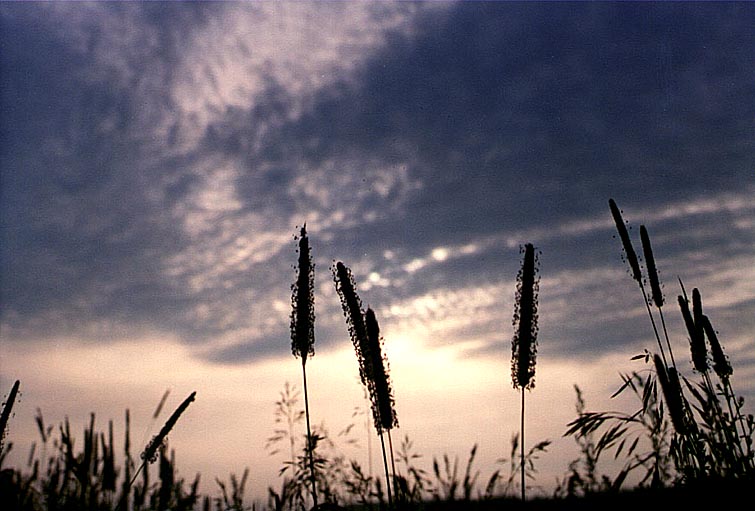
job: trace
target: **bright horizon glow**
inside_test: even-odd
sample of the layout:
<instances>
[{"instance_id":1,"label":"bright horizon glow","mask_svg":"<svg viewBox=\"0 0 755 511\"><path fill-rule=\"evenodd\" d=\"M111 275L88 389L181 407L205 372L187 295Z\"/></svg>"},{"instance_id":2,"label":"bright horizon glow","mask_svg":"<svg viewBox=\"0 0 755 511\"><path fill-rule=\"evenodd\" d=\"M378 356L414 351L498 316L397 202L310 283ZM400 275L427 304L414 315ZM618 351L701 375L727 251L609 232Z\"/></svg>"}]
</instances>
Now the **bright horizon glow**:
<instances>
[{"instance_id":1,"label":"bright horizon glow","mask_svg":"<svg viewBox=\"0 0 755 511\"><path fill-rule=\"evenodd\" d=\"M300 364L292 357L274 359L245 366L213 366L200 362L175 340L150 341L149 357L142 346L129 341L107 346L71 342L66 349L15 349L4 357L13 367L30 369L20 372L22 396L10 425L9 438L14 444L7 466L23 466L31 444L39 441L35 420L34 402L49 402L41 411L46 424L56 426L68 417L75 437L79 439L93 412L99 429L104 431L108 420L114 421L116 442L122 446L123 414L130 409L132 453L135 457L186 395L196 389L197 397L169 436L170 447L176 450L180 476L192 481L196 472L203 474L201 488L210 494L216 489L210 473L221 478L251 468L250 497L264 499L268 485L277 488L277 472L286 456L269 456L263 447L273 432L273 403L286 382L301 388ZM476 465L484 479L497 468L496 460L507 455L510 437L518 431L519 393L511 388L507 352L496 360L463 357L465 346L431 350L405 333L386 341L400 425L394 432L394 443L407 436L414 442L414 452L423 456L419 464L429 471L432 457L457 456L464 463L473 444L481 444ZM554 442L538 468L544 476L537 483L549 492L566 471L566 465L548 463L548 458L577 458L573 440L558 437L573 416L574 386L583 370L598 377L590 386L589 404L611 405L604 398L619 385L615 367L631 367L622 355L589 364L538 362L535 390L528 392L528 437L534 441L549 439ZM325 424L340 451L367 467L364 416L352 417L352 411L366 406L352 346L316 355L308 364L314 424ZM353 422L358 449L344 444L336 434ZM164 389L170 389L169 398L157 420L150 419ZM369 415L369 434L373 436L373 460L377 455L377 439ZM547 415L552 418L544 423L533 418ZM380 467L374 460L373 473L380 475ZM479 389L470 395L468 387ZM300 423L297 434L304 434ZM447 449L436 451L439 444Z\"/></svg>"}]
</instances>

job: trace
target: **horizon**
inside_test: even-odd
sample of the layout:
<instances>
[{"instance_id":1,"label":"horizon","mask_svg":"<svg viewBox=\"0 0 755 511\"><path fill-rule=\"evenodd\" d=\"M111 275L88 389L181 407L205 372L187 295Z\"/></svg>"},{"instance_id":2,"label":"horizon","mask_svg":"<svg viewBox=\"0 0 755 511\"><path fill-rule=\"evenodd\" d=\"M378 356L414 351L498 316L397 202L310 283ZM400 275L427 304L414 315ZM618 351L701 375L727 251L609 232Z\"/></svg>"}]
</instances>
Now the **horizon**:
<instances>
[{"instance_id":1,"label":"horizon","mask_svg":"<svg viewBox=\"0 0 755 511\"><path fill-rule=\"evenodd\" d=\"M519 395L511 383L512 316L522 246L531 242L540 252L539 327L535 388L527 392L527 447L546 439L554 441L537 463L537 484L550 493L579 452L573 438L562 436L576 414L574 384L580 387L591 410L634 410L636 402L609 398L621 384L619 374L653 367L631 358L656 345L637 283L630 277L607 201L613 198L622 210L638 254L640 224L648 229L665 292L669 332L682 373L693 376L686 331L675 301L682 289L697 289L734 369L732 384L751 414L755 397L755 131L754 6L749 4L388 2L372 3L229 2L225 3L0 3L0 394L20 379L22 399L14 409L6 440L15 444L5 464L24 468L29 447L38 437L34 417L38 407L49 425L69 418L76 439L94 412L101 431L112 418L121 446L125 409L131 412L133 445L157 432L168 414L193 390L198 395L169 436L182 478L202 472L202 492L217 494L215 481L250 468L249 493L264 500L268 486L280 489L277 472L286 456L270 455L264 444L273 435L275 402L287 382L301 388L301 363L291 355L290 318L298 229L306 223L315 267L315 354L307 363L312 421L323 423L344 454L367 465L364 397L356 359L329 267L341 260L352 270L362 303L375 311L384 340L399 422L394 445L408 435L427 470L434 456L457 456L462 467L475 443L482 482L498 467L519 424ZM160 419L150 419L166 388L171 390ZM357 448L337 434L351 425Z\"/></svg>"}]
</instances>

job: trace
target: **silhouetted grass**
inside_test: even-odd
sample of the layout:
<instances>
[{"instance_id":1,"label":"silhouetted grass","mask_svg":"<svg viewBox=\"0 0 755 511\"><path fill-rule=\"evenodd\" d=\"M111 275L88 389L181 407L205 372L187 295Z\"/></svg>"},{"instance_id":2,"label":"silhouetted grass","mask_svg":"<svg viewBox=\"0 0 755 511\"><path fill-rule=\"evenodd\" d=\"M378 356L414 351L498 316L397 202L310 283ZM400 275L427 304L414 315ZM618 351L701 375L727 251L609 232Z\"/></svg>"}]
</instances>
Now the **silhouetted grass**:
<instances>
[{"instance_id":1,"label":"silhouetted grass","mask_svg":"<svg viewBox=\"0 0 755 511\"><path fill-rule=\"evenodd\" d=\"M517 282L515 306L513 319L514 335L512 341L512 381L515 388L519 388L521 393L520 424L520 434L521 444L520 448L521 492L522 501L526 500L525 447L525 390L534 388L534 382L537 348L538 318L538 301L539 281L537 259L534 246L530 244L526 244L523 249L524 254L522 266L517 276Z\"/></svg>"},{"instance_id":2,"label":"silhouetted grass","mask_svg":"<svg viewBox=\"0 0 755 511\"><path fill-rule=\"evenodd\" d=\"M390 432L398 423L387 365L387 361L382 353L382 340L380 336L378 323L372 310L363 311L361 301L356 291L356 286L351 270L341 262L337 262L333 269L334 279L357 357L361 381L368 391L376 430L380 439L384 465L389 506L393 507L393 495L392 486L395 482L395 467L392 441ZM388 469L388 456L390 456L392 472ZM386 450L384 432L387 437L389 446Z\"/></svg>"},{"instance_id":3,"label":"silhouetted grass","mask_svg":"<svg viewBox=\"0 0 755 511\"><path fill-rule=\"evenodd\" d=\"M752 415L745 416L742 410L743 400L735 395L730 380L732 370L709 319L703 312L701 294L695 287L692 294L692 312L683 286L677 300L688 335L691 359L701 381L695 382L680 373L674 361L671 343L662 313L663 298L647 230L641 226L641 235L652 296L646 294L639 262L635 255L627 229L616 203L612 199L609 203L633 279L638 281L660 353L652 354L648 351L633 358L654 362L644 378L636 372L622 376L624 383L614 396L631 389L641 401L641 408L632 414L578 411L578 417L569 424L566 434L583 441L590 435L603 431L593 453L596 459L605 451L614 450L616 456L622 454L630 460L612 482L611 487L619 487L630 471L644 468L646 472L641 482L656 488L670 484L692 487L712 481L734 483L755 480L755 458L752 448L752 438L755 425ZM637 450L639 437L635 436L636 425L643 430L652 449L643 453ZM664 346L650 307L651 300L656 306L663 325ZM719 383L714 384L709 371L709 354L706 337L710 346ZM665 424L667 416L673 427L670 431ZM668 471L669 459L674 468L673 475ZM663 396L663 403L658 397L658 385ZM724 399L725 409L720 398Z\"/></svg>"},{"instance_id":4,"label":"silhouetted grass","mask_svg":"<svg viewBox=\"0 0 755 511\"><path fill-rule=\"evenodd\" d=\"M315 319L314 304L314 281L315 271L305 224L301 229L299 239L298 275L296 281L292 286L292 302L291 325L292 352L294 356L301 358L304 395L305 401L305 414L307 430L307 447L311 480L311 491L314 507L318 506L316 477L310 420L306 364L308 357L314 355L314 323Z\"/></svg>"}]
</instances>

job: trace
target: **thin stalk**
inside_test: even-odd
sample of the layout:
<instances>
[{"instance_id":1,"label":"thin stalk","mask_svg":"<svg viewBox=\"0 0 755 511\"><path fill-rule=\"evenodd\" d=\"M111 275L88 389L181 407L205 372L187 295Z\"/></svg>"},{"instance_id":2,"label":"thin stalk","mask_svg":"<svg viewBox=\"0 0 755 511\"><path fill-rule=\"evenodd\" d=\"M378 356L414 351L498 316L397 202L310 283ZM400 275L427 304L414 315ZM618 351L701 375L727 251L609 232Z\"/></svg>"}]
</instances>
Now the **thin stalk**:
<instances>
[{"instance_id":1,"label":"thin stalk","mask_svg":"<svg viewBox=\"0 0 755 511\"><path fill-rule=\"evenodd\" d=\"M750 455L750 449L748 444L748 454L746 455L741 443L741 438L747 438L744 428L743 419L732 390L728 377L723 379L723 393L727 403L727 407L731 418L731 425L734 431L734 439L729 439L735 444L739 451L745 473L747 470L748 460L752 463L752 458ZM743 432L741 436L737 425L738 421L739 422ZM732 399L735 403L735 407L732 407ZM719 414L721 409L719 405ZM735 413L734 408L738 411Z\"/></svg>"},{"instance_id":2,"label":"thin stalk","mask_svg":"<svg viewBox=\"0 0 755 511\"><path fill-rule=\"evenodd\" d=\"M676 365L671 347L662 309L665 300L663 294L654 255L650 241L649 235L645 226L641 224L640 231L641 243L645 260L648 281L651 289L651 294L652 300L658 309L667 348L668 348L673 368L676 370ZM642 280L637 281L642 285ZM643 295L645 295L645 291L643 287ZM660 339L658 341L660 345Z\"/></svg>"},{"instance_id":3,"label":"thin stalk","mask_svg":"<svg viewBox=\"0 0 755 511\"><path fill-rule=\"evenodd\" d=\"M751 436L747 435L743 416L741 410L741 405L736 399L729 377L722 377L724 393L732 418L738 442L741 449L741 439L743 438L747 447L747 452L745 456L749 466L749 470L755 469L755 456L752 450L752 445ZM742 429L742 434L740 435L736 426L737 420L733 419L736 416ZM734 414L731 402L734 401L734 409L736 409L736 414Z\"/></svg>"},{"instance_id":4,"label":"thin stalk","mask_svg":"<svg viewBox=\"0 0 755 511\"><path fill-rule=\"evenodd\" d=\"M613 199L609 199L609 206L623 247L627 262L630 266L632 277L639 285L660 351L661 356L664 366L668 367L665 354L656 323L651 310L647 293L644 286L638 258L632 244L627 228L620 210ZM641 225L641 234L646 260L651 262L651 267L655 269L654 261L646 230ZM658 273L651 272L651 277L656 278ZM660 302L662 297L660 292L657 293Z\"/></svg>"},{"instance_id":5,"label":"thin stalk","mask_svg":"<svg viewBox=\"0 0 755 511\"><path fill-rule=\"evenodd\" d=\"M395 488L396 469L395 465L393 449L391 433L390 429L386 430L388 439L390 456L392 475L392 481L394 484L394 490Z\"/></svg>"},{"instance_id":6,"label":"thin stalk","mask_svg":"<svg viewBox=\"0 0 755 511\"><path fill-rule=\"evenodd\" d=\"M303 383L304 389L305 411L307 431L307 447L311 476L312 491L314 506L315 510L318 505L315 470L313 452L314 448L312 440L312 436L310 426L310 422L308 400L308 392L306 374L306 358L302 357L302 361Z\"/></svg>"},{"instance_id":7,"label":"thin stalk","mask_svg":"<svg viewBox=\"0 0 755 511\"><path fill-rule=\"evenodd\" d=\"M665 321L664 315L662 311L662 307L658 305L658 309L665 340L668 348L672 364L672 367L677 368L674 358L670 343L669 337Z\"/></svg>"},{"instance_id":8,"label":"thin stalk","mask_svg":"<svg viewBox=\"0 0 755 511\"><path fill-rule=\"evenodd\" d=\"M662 360L665 367L669 367L666 358L664 349L661 340L657 326L651 309L646 291L642 281L640 281L639 285L643 298L651 323L659 348ZM676 370L675 362L672 367ZM672 360L673 363L673 356L671 356ZM664 323L664 329L665 327L665 321ZM669 352L670 350L670 344L669 346Z\"/></svg>"},{"instance_id":9,"label":"thin stalk","mask_svg":"<svg viewBox=\"0 0 755 511\"><path fill-rule=\"evenodd\" d=\"M365 399L366 403L365 418L366 430L367 434L368 456L368 475L371 479L373 475L373 467L372 444L372 437L370 425L369 409L370 405L366 390L365 388Z\"/></svg>"},{"instance_id":10,"label":"thin stalk","mask_svg":"<svg viewBox=\"0 0 755 511\"><path fill-rule=\"evenodd\" d=\"M745 456L738 439L738 433L736 427L736 423L732 422L734 429L734 438L731 438L731 432L723 420L723 411L720 402L716 396L716 392L709 374L708 369L702 373L703 381L707 393L714 410L714 414L716 425L718 441L724 446L734 443L741 456ZM734 418L730 403L727 398L727 404L732 418Z\"/></svg>"},{"instance_id":11,"label":"thin stalk","mask_svg":"<svg viewBox=\"0 0 755 511\"><path fill-rule=\"evenodd\" d=\"M389 508L393 508L393 501L392 496L390 476L388 466L385 443L382 430L379 430L378 432L381 443L385 474L386 478L386 486L389 504Z\"/></svg>"},{"instance_id":12,"label":"thin stalk","mask_svg":"<svg viewBox=\"0 0 755 511\"><path fill-rule=\"evenodd\" d=\"M525 494L526 490L525 469L525 454L524 450L525 438L524 434L525 428L525 388L521 387L521 414L520 435L521 441L520 445L521 461L520 459L521 467L521 493L523 502L527 499Z\"/></svg>"},{"instance_id":13,"label":"thin stalk","mask_svg":"<svg viewBox=\"0 0 755 511\"><path fill-rule=\"evenodd\" d=\"M730 378L733 372L733 370L723 351L717 335L707 315L702 314L701 318L703 330L708 338L711 348L711 353L714 361L713 368L723 385L723 391L729 410L737 439L737 443L741 446L741 438L744 438L747 446L747 453L746 457L751 467L753 464L753 454L751 446L751 437L746 434L747 429L745 425L743 416L740 407L730 383ZM740 435L737 428L737 421L742 430L742 434ZM732 408L732 400L735 404ZM736 414L733 412L736 408Z\"/></svg>"}]
</instances>

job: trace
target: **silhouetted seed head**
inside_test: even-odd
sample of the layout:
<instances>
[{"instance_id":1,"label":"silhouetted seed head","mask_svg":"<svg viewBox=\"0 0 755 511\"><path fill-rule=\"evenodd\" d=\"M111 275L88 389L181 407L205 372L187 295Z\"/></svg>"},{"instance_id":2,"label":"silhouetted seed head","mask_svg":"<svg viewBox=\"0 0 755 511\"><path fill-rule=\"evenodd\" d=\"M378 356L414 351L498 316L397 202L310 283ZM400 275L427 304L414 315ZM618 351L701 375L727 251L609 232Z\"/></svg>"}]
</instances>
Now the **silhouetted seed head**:
<instances>
[{"instance_id":1,"label":"silhouetted seed head","mask_svg":"<svg viewBox=\"0 0 755 511\"><path fill-rule=\"evenodd\" d=\"M359 365L360 378L363 385L368 386L372 380L369 350L369 345L361 302L356 292L356 286L349 268L339 261L333 268L333 272L336 289L340 298L344 315L346 319L351 339L354 346Z\"/></svg>"},{"instance_id":2,"label":"silhouetted seed head","mask_svg":"<svg viewBox=\"0 0 755 511\"><path fill-rule=\"evenodd\" d=\"M0 453L2 453L5 435L7 426L18 392L20 381L16 380L12 387L10 392L2 408L2 412L0 414Z\"/></svg>"},{"instance_id":3,"label":"silhouetted seed head","mask_svg":"<svg viewBox=\"0 0 755 511\"><path fill-rule=\"evenodd\" d=\"M702 322L702 315L703 317L702 309L701 296L698 288L693 288L692 295L692 303L693 307L692 312L692 316L695 327L696 334L704 346L704 332Z\"/></svg>"},{"instance_id":4,"label":"silhouetted seed head","mask_svg":"<svg viewBox=\"0 0 755 511\"><path fill-rule=\"evenodd\" d=\"M629 236L626 225L622 217L621 212L613 199L609 199L609 205L625 254L628 263L632 272L632 276L640 285L642 282L642 277L638 260L630 239Z\"/></svg>"},{"instance_id":5,"label":"silhouetted seed head","mask_svg":"<svg viewBox=\"0 0 755 511\"><path fill-rule=\"evenodd\" d=\"M382 354L382 340L380 336L378 323L372 309L368 308L365 314L366 326L370 349L370 355L373 378L371 393L372 409L375 426L377 431L390 430L399 425L395 411L395 404L390 379L387 359Z\"/></svg>"},{"instance_id":6,"label":"silhouetted seed head","mask_svg":"<svg viewBox=\"0 0 755 511\"><path fill-rule=\"evenodd\" d=\"M314 270L308 238L305 226L301 228L299 240L298 273L296 282L292 287L292 308L290 329L292 342L291 348L294 356L301 357L303 363L306 363L307 357L314 355L314 323L315 319L314 306Z\"/></svg>"},{"instance_id":7,"label":"silhouetted seed head","mask_svg":"<svg viewBox=\"0 0 755 511\"><path fill-rule=\"evenodd\" d=\"M146 462L152 463L157 460L158 450L163 444L168 434L175 425L180 416L195 399L196 392L192 392L174 412L157 435L152 438L141 454L141 458Z\"/></svg>"},{"instance_id":8,"label":"silhouetted seed head","mask_svg":"<svg viewBox=\"0 0 755 511\"><path fill-rule=\"evenodd\" d=\"M517 277L517 285L514 314L513 318L514 334L512 341L512 383L515 388L525 388L530 389L534 387L534 380L537 348L538 318L538 299L539 281L537 259L533 244L525 244L523 263Z\"/></svg>"},{"instance_id":9,"label":"silhouetted seed head","mask_svg":"<svg viewBox=\"0 0 755 511\"><path fill-rule=\"evenodd\" d=\"M703 335L701 329L696 325L692 315L689 310L689 305L687 301L683 296L679 295L678 301L683 318L689 335L691 356L694 367L698 372L706 372L708 369L707 356L707 352ZM694 294L698 289L693 290L693 301L694 299ZM699 300L699 292L698 294L698 302Z\"/></svg>"},{"instance_id":10,"label":"silhouetted seed head","mask_svg":"<svg viewBox=\"0 0 755 511\"><path fill-rule=\"evenodd\" d=\"M686 431L683 406L681 396L681 388L675 368L666 368L659 355L654 354L654 362L658 379L664 396L672 423L677 433L684 434Z\"/></svg>"},{"instance_id":11,"label":"silhouetted seed head","mask_svg":"<svg viewBox=\"0 0 755 511\"><path fill-rule=\"evenodd\" d=\"M640 229L641 241L649 280L652 294L653 301L657 307L661 307L664 303L664 299L660 284L652 249L647 231L644 225L640 225Z\"/></svg>"},{"instance_id":12,"label":"silhouetted seed head","mask_svg":"<svg viewBox=\"0 0 755 511\"><path fill-rule=\"evenodd\" d=\"M733 369L728 359L724 353L716 333L709 319L706 315L702 315L701 320L705 334L709 340L713 362L713 368L719 378L726 381L733 373Z\"/></svg>"}]
</instances>

